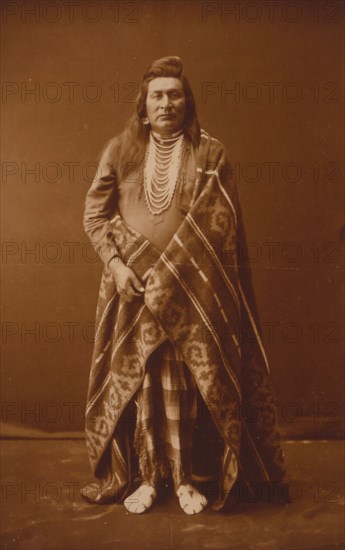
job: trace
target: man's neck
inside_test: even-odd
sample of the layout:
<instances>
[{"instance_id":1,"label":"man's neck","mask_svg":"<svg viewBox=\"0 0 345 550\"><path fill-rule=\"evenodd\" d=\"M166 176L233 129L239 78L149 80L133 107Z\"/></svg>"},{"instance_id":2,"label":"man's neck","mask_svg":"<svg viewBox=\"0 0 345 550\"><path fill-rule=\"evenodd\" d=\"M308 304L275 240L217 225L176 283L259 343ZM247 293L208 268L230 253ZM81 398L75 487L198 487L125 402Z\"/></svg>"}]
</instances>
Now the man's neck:
<instances>
[{"instance_id":1,"label":"man's neck","mask_svg":"<svg viewBox=\"0 0 345 550\"><path fill-rule=\"evenodd\" d=\"M173 139L179 136L183 133L183 129L181 129L173 133L161 133L151 130L153 135L153 136L162 141L169 140Z\"/></svg>"}]
</instances>

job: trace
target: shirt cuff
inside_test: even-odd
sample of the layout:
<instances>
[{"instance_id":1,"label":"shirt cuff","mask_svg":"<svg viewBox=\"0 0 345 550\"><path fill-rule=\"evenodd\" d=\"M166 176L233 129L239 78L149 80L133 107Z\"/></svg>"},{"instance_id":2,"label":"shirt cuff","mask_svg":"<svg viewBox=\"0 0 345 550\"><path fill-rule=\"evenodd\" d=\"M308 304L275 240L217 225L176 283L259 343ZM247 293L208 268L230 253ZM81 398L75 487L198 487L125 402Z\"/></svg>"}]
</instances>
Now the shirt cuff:
<instances>
[{"instance_id":1,"label":"shirt cuff","mask_svg":"<svg viewBox=\"0 0 345 550\"><path fill-rule=\"evenodd\" d=\"M117 258L121 259L121 258L120 254L116 253L117 254L113 254L105 263L106 266L109 270L109 265L112 260Z\"/></svg>"}]
</instances>

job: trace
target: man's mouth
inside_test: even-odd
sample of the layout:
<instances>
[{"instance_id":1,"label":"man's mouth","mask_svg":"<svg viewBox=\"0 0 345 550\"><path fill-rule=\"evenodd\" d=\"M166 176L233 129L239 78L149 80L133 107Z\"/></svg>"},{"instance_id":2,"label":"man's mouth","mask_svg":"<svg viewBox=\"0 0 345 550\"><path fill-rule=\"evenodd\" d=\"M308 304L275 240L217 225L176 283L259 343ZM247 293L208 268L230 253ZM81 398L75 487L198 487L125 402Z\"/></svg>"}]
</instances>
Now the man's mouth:
<instances>
[{"instance_id":1,"label":"man's mouth","mask_svg":"<svg viewBox=\"0 0 345 550\"><path fill-rule=\"evenodd\" d=\"M162 115L161 115L157 118L174 118L174 115L172 114L164 114Z\"/></svg>"}]
</instances>

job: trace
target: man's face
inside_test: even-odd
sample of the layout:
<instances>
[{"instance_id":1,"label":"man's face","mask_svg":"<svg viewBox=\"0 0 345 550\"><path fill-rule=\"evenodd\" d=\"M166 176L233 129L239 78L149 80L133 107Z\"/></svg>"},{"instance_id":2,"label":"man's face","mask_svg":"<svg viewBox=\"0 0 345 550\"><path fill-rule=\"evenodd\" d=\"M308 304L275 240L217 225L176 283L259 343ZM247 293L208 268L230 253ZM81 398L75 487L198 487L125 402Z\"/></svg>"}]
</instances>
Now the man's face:
<instances>
[{"instance_id":1,"label":"man's face","mask_svg":"<svg viewBox=\"0 0 345 550\"><path fill-rule=\"evenodd\" d=\"M149 82L146 104L146 108L147 114L152 130L162 135L167 135L175 132L179 130L183 127L185 117L186 101L182 83L178 78L168 77L158 77Z\"/></svg>"}]
</instances>

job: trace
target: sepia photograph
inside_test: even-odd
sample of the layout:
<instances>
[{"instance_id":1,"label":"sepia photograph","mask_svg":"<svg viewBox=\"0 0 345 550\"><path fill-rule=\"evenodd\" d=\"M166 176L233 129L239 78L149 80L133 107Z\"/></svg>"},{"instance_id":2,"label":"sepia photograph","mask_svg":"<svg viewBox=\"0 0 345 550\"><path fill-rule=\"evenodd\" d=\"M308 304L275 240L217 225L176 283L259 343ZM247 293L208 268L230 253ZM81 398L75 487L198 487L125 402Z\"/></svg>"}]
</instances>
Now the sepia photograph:
<instances>
[{"instance_id":1,"label":"sepia photograph","mask_svg":"<svg viewBox=\"0 0 345 550\"><path fill-rule=\"evenodd\" d=\"M1 550L340 550L345 548L344 451L344 198L344 2L340 0L4 0L1 4L1 466Z\"/></svg>"}]
</instances>

